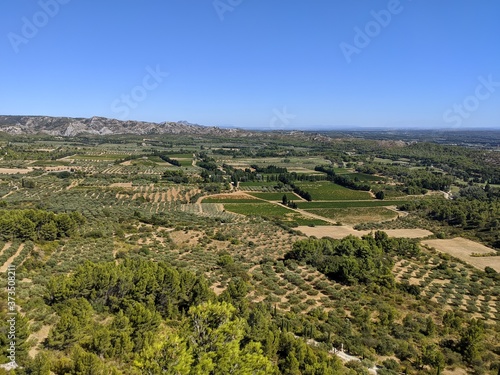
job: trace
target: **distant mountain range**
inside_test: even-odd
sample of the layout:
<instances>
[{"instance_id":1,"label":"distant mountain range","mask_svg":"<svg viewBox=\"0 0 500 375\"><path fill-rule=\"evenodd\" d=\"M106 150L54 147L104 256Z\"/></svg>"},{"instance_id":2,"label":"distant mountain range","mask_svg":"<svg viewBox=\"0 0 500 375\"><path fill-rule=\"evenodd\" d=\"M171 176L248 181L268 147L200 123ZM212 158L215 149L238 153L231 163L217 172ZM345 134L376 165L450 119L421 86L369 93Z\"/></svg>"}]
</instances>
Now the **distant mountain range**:
<instances>
[{"instance_id":1,"label":"distant mountain range","mask_svg":"<svg viewBox=\"0 0 500 375\"><path fill-rule=\"evenodd\" d=\"M492 129L472 130L468 129L442 130L415 129L411 130L397 129L365 129L359 128L347 130L313 131L289 130L247 129L225 128L194 124L184 121L155 123L142 121L125 121L101 117L83 118L39 116L24 116L0 115L0 132L16 135L45 134L53 136L72 137L80 135L144 135L167 134L210 136L217 136L231 138L258 138L260 142L267 139L291 139L324 143L332 143L341 138L358 138L386 140L388 148L405 142L393 142L403 140L407 142L426 141L446 144L473 145L483 147L496 148L500 147L500 131Z\"/></svg>"},{"instance_id":2,"label":"distant mountain range","mask_svg":"<svg viewBox=\"0 0 500 375\"><path fill-rule=\"evenodd\" d=\"M189 123L185 121L156 123L139 121L124 121L100 117L84 118L57 117L39 116L0 116L0 131L13 135L30 134L46 134L54 136L61 136L70 137L82 134L103 135L132 134L142 135L155 134L188 134L211 135L226 135L246 132L235 129L223 129L216 127L203 126Z\"/></svg>"}]
</instances>

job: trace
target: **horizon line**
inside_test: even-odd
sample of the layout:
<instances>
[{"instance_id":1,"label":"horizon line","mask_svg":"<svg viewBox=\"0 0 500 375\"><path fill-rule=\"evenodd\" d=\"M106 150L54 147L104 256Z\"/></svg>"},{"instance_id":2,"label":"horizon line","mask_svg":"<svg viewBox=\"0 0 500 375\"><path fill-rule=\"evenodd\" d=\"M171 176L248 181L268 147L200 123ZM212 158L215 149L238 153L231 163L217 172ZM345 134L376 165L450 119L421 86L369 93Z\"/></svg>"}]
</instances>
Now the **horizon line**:
<instances>
[{"instance_id":1,"label":"horizon line","mask_svg":"<svg viewBox=\"0 0 500 375\"><path fill-rule=\"evenodd\" d=\"M456 131L500 131L500 125L495 126L463 127L448 127L414 126L382 126L360 125L322 125L300 126L296 128L289 128L283 127L280 129L270 129L269 125L251 125L241 126L225 124L219 125L208 125L195 123L185 120L179 120L175 121L169 120L158 121L129 119L120 119L98 115L94 115L89 117L60 115L61 116L47 115L28 115L24 114L6 115L0 114L0 117L44 117L57 118L80 119L91 119L95 117L122 122L130 121L157 124L170 123L183 123L189 125L205 127L214 127L222 129L229 129L250 131L271 132L292 132L296 131L309 132L349 131L351 132L358 131L395 131L399 132L410 131L445 131L449 132Z\"/></svg>"}]
</instances>

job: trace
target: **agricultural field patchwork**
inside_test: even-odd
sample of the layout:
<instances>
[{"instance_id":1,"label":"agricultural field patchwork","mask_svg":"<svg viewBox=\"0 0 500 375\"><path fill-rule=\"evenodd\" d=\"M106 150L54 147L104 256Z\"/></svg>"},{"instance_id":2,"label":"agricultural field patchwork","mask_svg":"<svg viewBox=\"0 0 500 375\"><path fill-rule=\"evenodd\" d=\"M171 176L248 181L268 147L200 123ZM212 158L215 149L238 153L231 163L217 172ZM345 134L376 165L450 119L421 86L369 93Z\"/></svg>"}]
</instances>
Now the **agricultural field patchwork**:
<instances>
[{"instance_id":1,"label":"agricultural field patchwork","mask_svg":"<svg viewBox=\"0 0 500 375\"><path fill-rule=\"evenodd\" d=\"M317 201L348 200L368 200L372 199L369 193L364 191L358 191L349 189L327 181L321 181L314 183L297 183L297 186L311 194L313 201Z\"/></svg>"},{"instance_id":2,"label":"agricultural field patchwork","mask_svg":"<svg viewBox=\"0 0 500 375\"><path fill-rule=\"evenodd\" d=\"M147 303L136 297L134 308L113 304L121 298L117 295L105 302L103 290L94 295L79 294L68 280L89 273L133 269L135 273L167 265L177 271L200 277L193 292L186 290L169 311L154 301L156 313L175 322L190 314L185 299L198 293L207 301L230 304L249 314L246 321L253 330L264 324L258 316L266 316L265 325L272 328L278 338L290 332L290 340L307 346L339 366L329 348L344 346L349 354L364 360L365 365L392 366L413 374L433 374L437 368L417 362L427 353L442 353L445 369L472 369L479 360L491 368L500 360L496 351L500 308L498 251L495 222L498 208L485 183L451 189L471 198L450 199L440 189L404 187L427 183L439 187L440 178L449 178L416 164L413 169L376 159L365 160L362 150L342 163L343 151L332 157L330 148L319 151L315 144L287 146L275 156L240 155L253 152L244 142L212 140L210 146L193 145L192 138L174 145L159 136L145 139L112 139L91 146L88 139L0 143L7 159L0 160L0 270L4 276L10 264L16 267L19 288L18 305L27 322L25 336L30 338L23 360L29 367L36 355L47 355L55 361L73 356L71 341L57 341L64 321L71 314L61 306L90 306L90 321L76 328L85 352L126 374L134 363L123 357L107 357L87 342L100 343L96 335L122 313L134 320L133 309L149 309ZM477 324L482 326L478 341L483 351L468 357L458 344L466 331ZM356 190L325 180L333 175L314 170L318 166L327 167L348 186L350 182L370 184L370 191ZM387 272L381 279L364 280L362 272L373 265ZM163 273L147 272L133 283L140 289L146 279ZM251 331L269 351L274 349L261 333ZM196 280L184 273L178 284ZM74 297L69 298L60 287L66 285ZM163 325L147 328L158 333ZM410 158L402 158L404 163L413 164ZM130 339L140 345L133 332ZM139 324L129 331L140 332ZM382 190L386 196L373 197ZM290 150L301 156L289 156Z\"/></svg>"}]
</instances>

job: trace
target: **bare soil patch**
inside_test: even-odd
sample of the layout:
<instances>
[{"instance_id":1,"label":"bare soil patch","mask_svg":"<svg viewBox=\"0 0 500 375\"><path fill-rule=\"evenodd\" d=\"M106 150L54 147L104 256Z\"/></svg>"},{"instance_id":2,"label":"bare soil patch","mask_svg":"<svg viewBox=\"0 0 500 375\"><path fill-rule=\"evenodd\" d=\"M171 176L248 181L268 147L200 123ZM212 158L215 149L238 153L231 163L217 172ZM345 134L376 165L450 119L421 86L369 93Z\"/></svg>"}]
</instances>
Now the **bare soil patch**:
<instances>
[{"instance_id":1,"label":"bare soil patch","mask_svg":"<svg viewBox=\"0 0 500 375\"><path fill-rule=\"evenodd\" d=\"M360 237L367 234L373 231L366 230L362 231L355 230L353 227L347 226L318 226L314 227L302 226L295 228L308 236L315 236L319 238L328 237L339 239L352 235ZM404 237L407 238L422 238L433 234L432 232L421 229L395 229L391 230L383 230L390 236L400 238Z\"/></svg>"},{"instance_id":2,"label":"bare soil patch","mask_svg":"<svg viewBox=\"0 0 500 375\"><path fill-rule=\"evenodd\" d=\"M133 186L131 182L127 182L129 183L113 183L108 186L110 187L114 187L129 188L133 188Z\"/></svg>"},{"instance_id":3,"label":"bare soil patch","mask_svg":"<svg viewBox=\"0 0 500 375\"><path fill-rule=\"evenodd\" d=\"M488 266L494 269L498 272L500 272L500 256L473 257L472 254L489 254L496 251L476 242L459 237L452 239L439 239L422 241L422 244L434 248L438 251L448 254L466 262L467 263L479 269L484 270L484 268Z\"/></svg>"},{"instance_id":4,"label":"bare soil patch","mask_svg":"<svg viewBox=\"0 0 500 375\"><path fill-rule=\"evenodd\" d=\"M403 238L423 238L434 234L430 231L423 229L387 229L389 230L384 230L390 237Z\"/></svg>"},{"instance_id":5,"label":"bare soil patch","mask_svg":"<svg viewBox=\"0 0 500 375\"><path fill-rule=\"evenodd\" d=\"M218 296L223 293L226 288L224 287L222 287L217 284L218 285L213 285L209 288Z\"/></svg>"},{"instance_id":6,"label":"bare soil patch","mask_svg":"<svg viewBox=\"0 0 500 375\"><path fill-rule=\"evenodd\" d=\"M31 334L28 339L34 339L36 343L30 350L28 355L32 358L34 358L39 351L38 344L42 343L48 336L50 331L51 327L50 325L44 325L40 330L36 332Z\"/></svg>"},{"instance_id":7,"label":"bare soil patch","mask_svg":"<svg viewBox=\"0 0 500 375\"><path fill-rule=\"evenodd\" d=\"M443 371L443 375L467 375L467 371L463 369L459 369L457 368L453 370L445 370Z\"/></svg>"},{"instance_id":8,"label":"bare soil patch","mask_svg":"<svg viewBox=\"0 0 500 375\"><path fill-rule=\"evenodd\" d=\"M0 168L0 174L25 174L29 173L33 171L33 168L26 168L22 169L18 168Z\"/></svg>"},{"instance_id":9,"label":"bare soil patch","mask_svg":"<svg viewBox=\"0 0 500 375\"><path fill-rule=\"evenodd\" d=\"M198 238L204 235L204 233L197 231L188 231L187 233L183 231L172 231L171 233L170 231L170 236L175 245L179 246L182 245L194 246L198 244Z\"/></svg>"}]
</instances>

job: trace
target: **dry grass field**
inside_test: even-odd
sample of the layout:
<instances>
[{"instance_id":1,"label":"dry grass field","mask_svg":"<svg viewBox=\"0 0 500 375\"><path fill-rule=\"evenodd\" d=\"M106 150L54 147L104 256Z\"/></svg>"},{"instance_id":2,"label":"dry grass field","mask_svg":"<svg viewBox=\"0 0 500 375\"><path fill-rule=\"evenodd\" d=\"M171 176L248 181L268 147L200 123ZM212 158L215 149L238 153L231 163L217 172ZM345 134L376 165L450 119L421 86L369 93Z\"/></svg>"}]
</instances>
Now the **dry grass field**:
<instances>
[{"instance_id":1,"label":"dry grass field","mask_svg":"<svg viewBox=\"0 0 500 375\"><path fill-rule=\"evenodd\" d=\"M131 189L133 188L133 184L131 182L127 182L125 183L113 183L108 186L111 187L118 187Z\"/></svg>"},{"instance_id":2,"label":"dry grass field","mask_svg":"<svg viewBox=\"0 0 500 375\"><path fill-rule=\"evenodd\" d=\"M370 230L359 231L349 226L317 226L315 227L302 226L295 228L308 236L314 236L320 238L325 237L329 237L337 239L341 239L349 235L352 235L360 237L371 232ZM394 229L385 231L390 237L406 238L423 238L433 234L432 232L422 229Z\"/></svg>"},{"instance_id":3,"label":"dry grass field","mask_svg":"<svg viewBox=\"0 0 500 375\"><path fill-rule=\"evenodd\" d=\"M0 168L0 174L25 174L29 173L33 171L33 168L22 168L24 169L16 168Z\"/></svg>"},{"instance_id":4,"label":"dry grass field","mask_svg":"<svg viewBox=\"0 0 500 375\"><path fill-rule=\"evenodd\" d=\"M463 238L458 237L453 239L439 239L422 241L423 245L434 248L438 251L448 254L466 262L471 265L479 269L484 270L484 268L488 266L494 269L498 272L500 272L500 256L471 256L474 254L490 254L495 252L494 250L483 245Z\"/></svg>"}]
</instances>

